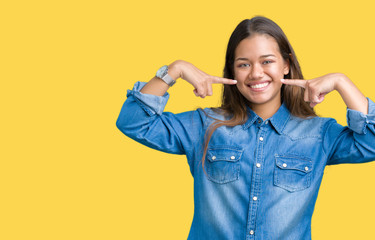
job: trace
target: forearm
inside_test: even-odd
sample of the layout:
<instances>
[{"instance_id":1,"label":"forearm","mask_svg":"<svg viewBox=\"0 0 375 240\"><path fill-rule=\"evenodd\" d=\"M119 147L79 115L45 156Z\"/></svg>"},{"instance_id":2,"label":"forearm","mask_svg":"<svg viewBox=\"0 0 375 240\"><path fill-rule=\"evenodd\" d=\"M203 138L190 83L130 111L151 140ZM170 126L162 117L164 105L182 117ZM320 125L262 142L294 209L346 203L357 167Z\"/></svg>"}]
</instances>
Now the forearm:
<instances>
[{"instance_id":1,"label":"forearm","mask_svg":"<svg viewBox=\"0 0 375 240\"><path fill-rule=\"evenodd\" d=\"M368 101L364 95L361 92L347 76L343 74L338 74L338 80L336 84L336 90L338 91L345 103L348 108L354 110L359 111L365 114L368 114Z\"/></svg>"},{"instance_id":2,"label":"forearm","mask_svg":"<svg viewBox=\"0 0 375 240\"><path fill-rule=\"evenodd\" d=\"M166 93L170 86L161 79L155 76L139 91L142 93L149 94L158 96L162 96ZM168 74L175 80L176 80L180 77L180 73L178 67L176 66L176 62L173 63L168 66Z\"/></svg>"}]
</instances>

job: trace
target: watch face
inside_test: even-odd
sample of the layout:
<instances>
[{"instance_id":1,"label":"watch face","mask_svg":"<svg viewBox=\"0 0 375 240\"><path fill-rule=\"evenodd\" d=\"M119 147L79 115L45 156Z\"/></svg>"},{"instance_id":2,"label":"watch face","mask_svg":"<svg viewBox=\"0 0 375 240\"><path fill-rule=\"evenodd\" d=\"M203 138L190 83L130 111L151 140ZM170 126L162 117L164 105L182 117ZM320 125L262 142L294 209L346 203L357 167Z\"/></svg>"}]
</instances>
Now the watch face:
<instances>
[{"instance_id":1,"label":"watch face","mask_svg":"<svg viewBox=\"0 0 375 240\"><path fill-rule=\"evenodd\" d=\"M157 71L156 76L157 77L161 78L165 76L167 74L168 70L168 66L166 65L163 66Z\"/></svg>"}]
</instances>

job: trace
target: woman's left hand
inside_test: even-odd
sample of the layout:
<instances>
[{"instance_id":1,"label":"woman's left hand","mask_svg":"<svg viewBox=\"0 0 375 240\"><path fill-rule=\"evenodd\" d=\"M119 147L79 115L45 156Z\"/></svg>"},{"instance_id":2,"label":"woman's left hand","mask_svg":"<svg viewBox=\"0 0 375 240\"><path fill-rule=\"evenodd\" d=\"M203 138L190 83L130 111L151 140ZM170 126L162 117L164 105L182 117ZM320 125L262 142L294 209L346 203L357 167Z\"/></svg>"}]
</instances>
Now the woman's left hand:
<instances>
[{"instance_id":1,"label":"woman's left hand","mask_svg":"<svg viewBox=\"0 0 375 240\"><path fill-rule=\"evenodd\" d=\"M333 90L337 90L341 96L345 103L349 109L356 110L366 114L368 113L368 102L366 98L354 84L345 74L339 73L331 73L320 77L307 80L295 79L281 79L281 83L289 85L293 85L305 88L304 99L306 102L310 102L310 106L313 107L320 103L324 100L324 96Z\"/></svg>"},{"instance_id":2,"label":"woman's left hand","mask_svg":"<svg viewBox=\"0 0 375 240\"><path fill-rule=\"evenodd\" d=\"M335 73L331 73L320 77L307 80L295 79L282 79L281 82L288 85L293 85L305 88L304 99L306 102L310 102L310 106L313 107L320 103L324 100L324 96L333 90L337 90L336 86L342 74Z\"/></svg>"}]
</instances>

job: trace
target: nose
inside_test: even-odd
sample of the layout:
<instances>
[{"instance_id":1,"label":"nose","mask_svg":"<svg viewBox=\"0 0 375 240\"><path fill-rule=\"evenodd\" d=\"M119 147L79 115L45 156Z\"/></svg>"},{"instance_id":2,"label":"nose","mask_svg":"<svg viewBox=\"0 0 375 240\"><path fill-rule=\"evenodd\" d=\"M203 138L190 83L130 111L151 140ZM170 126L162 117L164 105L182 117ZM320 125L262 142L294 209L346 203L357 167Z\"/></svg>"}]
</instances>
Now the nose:
<instances>
[{"instance_id":1,"label":"nose","mask_svg":"<svg viewBox=\"0 0 375 240\"><path fill-rule=\"evenodd\" d=\"M262 78L263 78L264 74L264 72L262 66L259 65L261 64L254 64L249 75L250 79L256 80Z\"/></svg>"}]
</instances>

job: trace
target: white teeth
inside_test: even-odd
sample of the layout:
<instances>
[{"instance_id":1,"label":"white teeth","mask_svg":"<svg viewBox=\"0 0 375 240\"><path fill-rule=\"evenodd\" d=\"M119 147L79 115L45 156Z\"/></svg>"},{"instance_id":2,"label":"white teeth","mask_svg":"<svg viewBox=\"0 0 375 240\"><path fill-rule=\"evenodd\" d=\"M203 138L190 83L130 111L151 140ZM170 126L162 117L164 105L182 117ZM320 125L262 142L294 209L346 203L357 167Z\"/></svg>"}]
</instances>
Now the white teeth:
<instances>
[{"instance_id":1,"label":"white teeth","mask_svg":"<svg viewBox=\"0 0 375 240\"><path fill-rule=\"evenodd\" d=\"M267 83L252 85L250 85L250 88L256 88L254 89L262 88L270 84L268 83L270 82L265 82Z\"/></svg>"}]
</instances>

